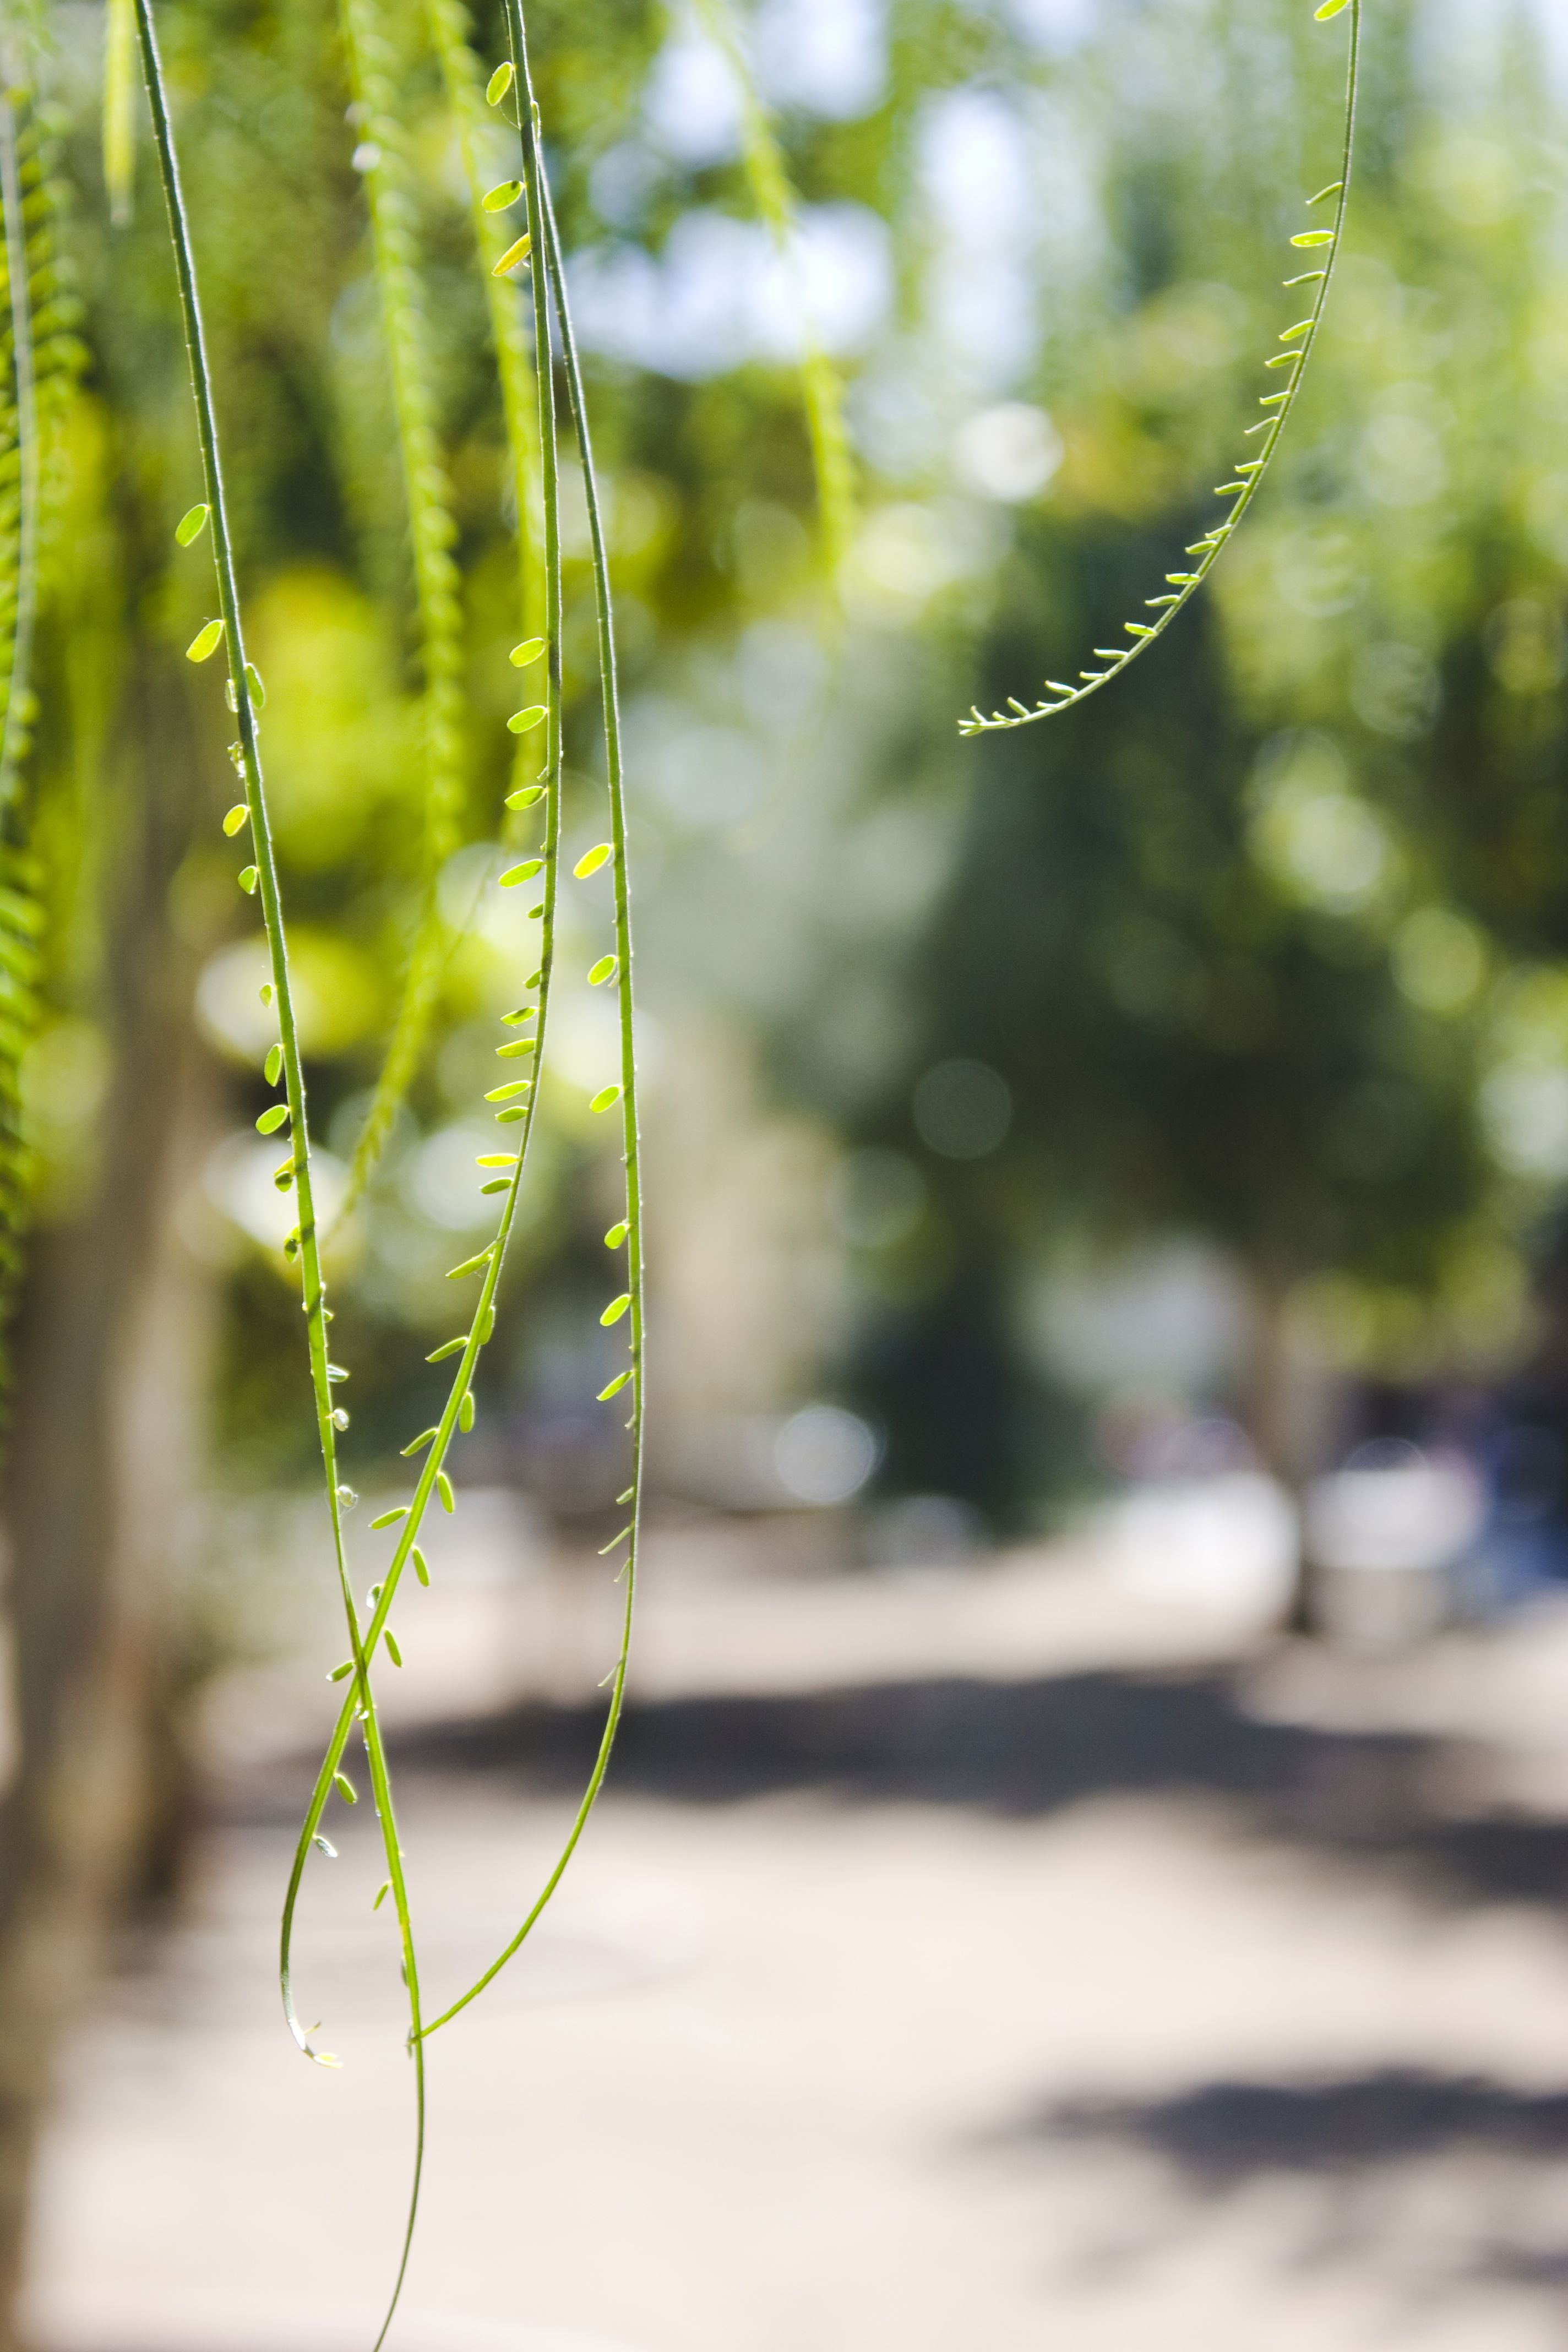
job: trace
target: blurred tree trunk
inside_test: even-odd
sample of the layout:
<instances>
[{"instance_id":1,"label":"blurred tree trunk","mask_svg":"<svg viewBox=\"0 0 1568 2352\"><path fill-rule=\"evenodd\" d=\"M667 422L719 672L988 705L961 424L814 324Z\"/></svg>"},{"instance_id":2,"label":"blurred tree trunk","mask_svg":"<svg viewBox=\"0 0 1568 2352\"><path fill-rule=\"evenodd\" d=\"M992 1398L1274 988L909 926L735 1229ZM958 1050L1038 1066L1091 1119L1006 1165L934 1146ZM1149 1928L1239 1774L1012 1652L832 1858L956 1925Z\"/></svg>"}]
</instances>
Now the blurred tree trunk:
<instances>
[{"instance_id":1,"label":"blurred tree trunk","mask_svg":"<svg viewBox=\"0 0 1568 2352\"><path fill-rule=\"evenodd\" d=\"M114 848L105 858L101 1002L93 1009L110 1045L111 1076L101 1120L99 1174L84 1213L35 1234L16 1335L17 1407L1 1479L8 1539L16 1727L13 1776L0 1805L0 2352L20 2343L16 2305L26 2250L31 2171L63 2028L89 1980L106 1927L139 1873L159 1807L167 1805L167 1729L153 1726L171 1636L171 1566L178 1517L195 1482L208 1283L175 1230L174 1210L203 1139L207 1078L190 1020L193 957L170 929L169 892L198 805L197 761L176 656L143 641L132 646L131 679L108 767Z\"/></svg>"}]
</instances>

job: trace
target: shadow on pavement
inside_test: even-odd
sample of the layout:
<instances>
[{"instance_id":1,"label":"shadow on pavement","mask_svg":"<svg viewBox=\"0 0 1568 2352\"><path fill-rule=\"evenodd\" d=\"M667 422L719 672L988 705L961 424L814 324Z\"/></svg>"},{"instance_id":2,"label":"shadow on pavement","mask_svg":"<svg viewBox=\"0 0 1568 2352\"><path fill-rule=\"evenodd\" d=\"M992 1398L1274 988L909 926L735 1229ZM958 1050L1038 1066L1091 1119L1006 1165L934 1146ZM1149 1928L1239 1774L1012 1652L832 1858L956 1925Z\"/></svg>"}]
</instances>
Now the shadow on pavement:
<instances>
[{"instance_id":1,"label":"shadow on pavement","mask_svg":"<svg viewBox=\"0 0 1568 2352\"><path fill-rule=\"evenodd\" d=\"M967 1807L1005 1820L1038 1819L1093 1798L1130 1794L1221 1801L1247 1831L1331 1853L1401 1859L1416 1866L1434 1894L1449 1902L1526 1901L1560 1906L1568 1888L1568 1822L1511 1814L1453 1821L1434 1804L1438 1763L1455 1752L1446 1741L1258 1722L1242 1711L1230 1675L1206 1670L1133 1674L1101 1670L1013 1683L958 1677L871 1685L804 1696L700 1696L629 1704L612 1765L612 1788L694 1804L720 1804L776 1792L816 1791L855 1804L905 1802ZM396 1745L405 1761L428 1768L499 1773L542 1791L579 1783L591 1768L603 1720L602 1709L531 1705L499 1716L405 1735Z\"/></svg>"},{"instance_id":2,"label":"shadow on pavement","mask_svg":"<svg viewBox=\"0 0 1568 2352\"><path fill-rule=\"evenodd\" d=\"M994 2136L992 2145L1137 2143L1167 2158L1196 2186L1221 2192L1263 2172L1344 2173L1460 2148L1481 2149L1542 2161L1568 2156L1568 2091L1523 2092L1484 2077L1390 2067L1358 2076L1282 2082L1218 2081L1147 2103L1087 2097L1047 2105Z\"/></svg>"}]
</instances>

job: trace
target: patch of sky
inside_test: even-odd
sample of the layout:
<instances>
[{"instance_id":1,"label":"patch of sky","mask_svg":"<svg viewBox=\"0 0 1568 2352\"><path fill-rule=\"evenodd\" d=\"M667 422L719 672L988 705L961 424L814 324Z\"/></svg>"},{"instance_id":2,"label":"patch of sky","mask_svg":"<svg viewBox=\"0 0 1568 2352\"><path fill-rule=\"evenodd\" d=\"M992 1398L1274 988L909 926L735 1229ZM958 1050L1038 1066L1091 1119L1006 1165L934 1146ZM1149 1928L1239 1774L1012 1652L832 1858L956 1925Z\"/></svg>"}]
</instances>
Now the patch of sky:
<instances>
[{"instance_id":1,"label":"patch of sky","mask_svg":"<svg viewBox=\"0 0 1568 2352\"><path fill-rule=\"evenodd\" d=\"M754 52L759 86L768 101L782 109L795 108L829 120L855 120L872 110L883 95L887 76L885 11L879 0L763 0L754 21Z\"/></svg>"},{"instance_id":2,"label":"patch of sky","mask_svg":"<svg viewBox=\"0 0 1568 2352\"><path fill-rule=\"evenodd\" d=\"M789 362L799 358L806 333L833 354L854 352L873 338L891 308L892 268L887 226L866 207L845 202L803 209L788 256L779 253L765 226L703 208L678 219L659 256L630 244L606 243L575 256L568 271L580 338L586 346L625 362L683 380L701 380L754 359Z\"/></svg>"},{"instance_id":3,"label":"patch of sky","mask_svg":"<svg viewBox=\"0 0 1568 2352\"><path fill-rule=\"evenodd\" d=\"M1038 51L1049 57L1070 54L1086 41L1096 21L1095 0L1008 0L1007 13L1019 35Z\"/></svg>"},{"instance_id":4,"label":"patch of sky","mask_svg":"<svg viewBox=\"0 0 1568 2352\"><path fill-rule=\"evenodd\" d=\"M1413 24L1413 54L1424 93L1434 107L1450 113L1470 113L1497 107L1503 99L1511 44L1516 41L1521 17L1540 40L1556 98L1568 100L1568 11L1560 0L1527 0L1518 12L1498 6L1495 0L1428 0Z\"/></svg>"},{"instance_id":5,"label":"patch of sky","mask_svg":"<svg viewBox=\"0 0 1568 2352\"><path fill-rule=\"evenodd\" d=\"M1005 389L1015 383L1032 358L1037 346L1036 289L1030 262L1035 207L1026 131L1016 106L997 92L967 88L944 95L931 104L921 129L920 169L936 229L926 288L930 313L953 372L982 389Z\"/></svg>"},{"instance_id":6,"label":"patch of sky","mask_svg":"<svg viewBox=\"0 0 1568 2352\"><path fill-rule=\"evenodd\" d=\"M691 25L678 29L658 53L644 89L642 111L646 139L654 149L688 168L699 169L730 160L739 152L742 114L740 91L731 67L719 47Z\"/></svg>"}]
</instances>

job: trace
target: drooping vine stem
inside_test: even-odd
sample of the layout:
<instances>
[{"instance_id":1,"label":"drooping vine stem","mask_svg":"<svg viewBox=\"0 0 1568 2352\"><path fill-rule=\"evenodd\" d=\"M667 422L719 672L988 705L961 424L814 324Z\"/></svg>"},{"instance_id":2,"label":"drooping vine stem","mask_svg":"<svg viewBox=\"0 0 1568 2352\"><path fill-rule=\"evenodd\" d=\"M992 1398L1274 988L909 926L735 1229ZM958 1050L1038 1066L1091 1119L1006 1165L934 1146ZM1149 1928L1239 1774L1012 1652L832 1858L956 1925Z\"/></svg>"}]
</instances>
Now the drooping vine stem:
<instances>
[{"instance_id":1,"label":"drooping vine stem","mask_svg":"<svg viewBox=\"0 0 1568 2352\"><path fill-rule=\"evenodd\" d=\"M797 288L801 314L801 355L798 366L816 485L826 573L836 589L852 535L855 506L852 465L843 411L843 390L838 373L816 334L802 284ZM700 18L731 67L740 96L742 161L752 198L785 267L800 269L795 247L797 204L773 124L762 100L728 0L697 0Z\"/></svg>"},{"instance_id":2,"label":"drooping vine stem","mask_svg":"<svg viewBox=\"0 0 1568 2352\"><path fill-rule=\"evenodd\" d=\"M604 1551L626 1544L621 1638L601 1742L588 1782L558 1856L518 1931L486 1970L425 2029L428 2036L476 1999L522 1946L561 1882L603 1786L624 1708L633 1624L641 1506L644 1416L644 1269L626 804L610 577L582 374L572 323L552 204L542 157L521 0L505 0L521 101L519 110L531 218L548 273L585 490L595 583L611 826L621 1083L595 1097L595 1107L621 1104L626 1176L625 1217L606 1234L606 1243L627 1250L626 1287L600 1318L605 1327L628 1317L630 1365L601 1391L601 1402L632 1386L632 1479L619 1501L631 1507L629 1523ZM541 292L536 268L536 316Z\"/></svg>"},{"instance_id":3,"label":"drooping vine stem","mask_svg":"<svg viewBox=\"0 0 1568 2352\"><path fill-rule=\"evenodd\" d=\"M18 467L18 507L15 545L15 584L10 595L5 667L4 722L0 737L0 827L4 824L17 793L19 762L28 727L32 647L37 608L41 462L33 331L29 288L30 269L15 107L9 91L0 93L0 204L4 207L5 262Z\"/></svg>"},{"instance_id":4,"label":"drooping vine stem","mask_svg":"<svg viewBox=\"0 0 1568 2352\"><path fill-rule=\"evenodd\" d=\"M450 1512L456 1501L444 1465L454 1436L473 1422L472 1381L481 1350L494 1329L496 1295L519 1204L522 1174L539 1099L536 1080L509 1077L492 1092L498 1125L518 1129L515 1153L486 1155L486 1160L510 1160L497 1237L484 1251L452 1271L452 1279L480 1276L479 1296L467 1332L432 1352L433 1362L455 1354L460 1359L439 1422L404 1450L426 1453L410 1503L388 1513L377 1525L399 1523L393 1555L381 1583L374 1590L364 1644L369 1653L382 1636L409 1559L422 1583L426 1575L416 1540L433 1496ZM561 623L562 619L561 552L556 419L550 368L550 311L544 279L536 269L532 281L542 536L546 703L536 707L544 741L543 781L510 794L512 804L543 808L545 830L542 854L502 877L502 887L515 887L542 872L543 897L525 919L541 921L540 965L529 985L538 992L533 1055L542 1051L552 971L561 822L562 709ZM299 1836L283 1911L280 1945L280 1979L285 2014L299 2039L291 1968L292 1927L305 1864L331 1796L356 1710L353 1695L345 1702L327 1749ZM529 1042L518 1038L497 1049L508 1063L524 1057ZM531 237L538 224L538 173L528 178ZM520 1006L507 1025L522 1026L531 1009Z\"/></svg>"},{"instance_id":5,"label":"drooping vine stem","mask_svg":"<svg viewBox=\"0 0 1568 2352\"><path fill-rule=\"evenodd\" d=\"M1322 0L1313 14L1321 22L1351 8L1340 176L1308 201L1310 207L1335 198L1332 227L1307 229L1291 236L1293 247L1321 253L1323 265L1285 279L1286 288L1315 283L1317 290L1307 316L1283 331L1279 340L1283 347L1265 365L1289 370L1284 389L1260 397L1266 416L1246 432L1263 435L1258 457L1237 462L1234 479L1215 488L1215 495L1234 500L1227 516L1184 551L1199 559L1192 571L1166 574L1169 592L1144 601L1158 615L1152 624L1124 622L1131 645L1093 650L1109 667L1096 671L1082 670L1076 685L1047 678L1047 690L1053 698L1031 708L1010 697L1008 710L984 715L976 705L958 725L964 737L1013 730L1073 709L1106 686L1163 635L1207 578L1265 478L1306 374L1324 312L1346 217L1352 166L1359 63L1362 0Z\"/></svg>"},{"instance_id":6,"label":"drooping vine stem","mask_svg":"<svg viewBox=\"0 0 1568 2352\"><path fill-rule=\"evenodd\" d=\"M37 1027L44 913L37 893L37 864L32 849L33 813L24 773L33 724L33 646L47 559L61 509L63 427L88 355L76 330L79 312L59 234L67 188L58 142L34 100L29 66L18 53L31 47L27 26L14 16L0 60L0 252L5 273L6 388L0 412L0 689L3 726L0 730L0 1413L7 1387L3 1328L20 1265L30 1199L30 1158L22 1118L20 1062Z\"/></svg>"},{"instance_id":7,"label":"drooping vine stem","mask_svg":"<svg viewBox=\"0 0 1568 2352\"><path fill-rule=\"evenodd\" d=\"M16 520L0 541L0 656L5 666L3 731L0 735L0 1406L4 1405L8 1361L3 1328L21 1265L21 1239L27 1202L26 1149L21 1122L20 1063L35 1025L40 912L28 883L19 790L19 761L27 730L31 647L37 594L39 517L40 458L28 253L14 100L9 89L0 92L0 202L4 214L4 249L10 334L12 437L16 457Z\"/></svg>"},{"instance_id":8,"label":"drooping vine stem","mask_svg":"<svg viewBox=\"0 0 1568 2352\"><path fill-rule=\"evenodd\" d=\"M351 1163L345 1191L332 1224L335 1233L358 1201L413 1078L427 1035L445 960L437 887L441 868L457 845L461 767L462 611L458 570L450 551L457 532L437 421L427 324L416 241L413 194L390 44L374 0L342 0L341 13L371 217L374 267L389 360L405 494L411 531L424 692L422 704L424 835L421 862L421 911L388 1049Z\"/></svg>"},{"instance_id":9,"label":"drooping vine stem","mask_svg":"<svg viewBox=\"0 0 1568 2352\"><path fill-rule=\"evenodd\" d=\"M481 71L469 41L469 26L462 0L426 0L426 18L458 136L476 243L480 255L491 340L495 351L508 451L518 515L519 617L525 642L533 635L542 617L542 575L538 557L543 531L535 374L521 300L508 256L515 236L505 217L524 190L515 182L490 188L482 156L486 126ZM511 786L515 790L539 780L547 737L540 729L519 734Z\"/></svg>"},{"instance_id":10,"label":"drooping vine stem","mask_svg":"<svg viewBox=\"0 0 1568 2352\"><path fill-rule=\"evenodd\" d=\"M304 1083L276 861L258 748L255 698L258 682L245 656L241 612L225 493L211 375L193 254L151 0L135 0L138 40L153 121L184 320L206 498L205 512L195 509L178 536L191 544L207 521L211 528L221 618L204 626L190 650L200 660L226 642L230 699L240 726L235 759L245 786L245 801L225 824L231 834L248 823L254 864L240 879L259 891L280 1037L268 1060L268 1076L282 1076L292 1146L278 1181L295 1190L300 1214L291 1243L300 1268L309 1356L337 1572L351 1647L354 1710L362 1723L401 1933L416 2066L416 2141L413 2189L394 2306L405 2275L417 2205L424 2142L424 2081L419 2033L417 1971L399 1846L368 1664L372 1643L363 1640L348 1578L342 1520L352 1497L338 1481L335 1444L339 1410L333 1403L333 1381L344 1375L329 1359L326 1302L315 1217ZM321 2063L336 2063L300 2035L300 2047ZM269 1133L282 1124L274 1108L258 1125Z\"/></svg>"}]
</instances>

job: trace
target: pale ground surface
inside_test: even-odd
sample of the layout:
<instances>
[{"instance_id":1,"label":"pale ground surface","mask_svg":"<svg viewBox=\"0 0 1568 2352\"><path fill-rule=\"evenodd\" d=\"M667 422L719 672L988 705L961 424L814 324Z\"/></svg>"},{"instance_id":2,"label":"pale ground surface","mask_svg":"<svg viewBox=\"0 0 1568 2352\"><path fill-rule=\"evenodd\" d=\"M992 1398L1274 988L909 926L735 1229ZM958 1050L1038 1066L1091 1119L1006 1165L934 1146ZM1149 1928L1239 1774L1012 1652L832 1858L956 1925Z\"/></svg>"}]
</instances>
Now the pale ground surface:
<instances>
[{"instance_id":1,"label":"pale ground surface","mask_svg":"<svg viewBox=\"0 0 1568 2352\"><path fill-rule=\"evenodd\" d=\"M1090 1558L1037 1554L924 1581L770 1573L756 1539L700 1528L651 1545L638 1697L616 1782L536 1942L479 2006L433 2042L427 2198L395 2344L413 2352L1544 2352L1568 2343L1568 1616L1545 1611L1393 1661L1355 1663L1261 1635L1247 1615L1135 1590ZM269 1971L300 1767L264 1727L309 1728L323 1711L319 1652L310 1671L252 1675L224 1734L229 1796L180 1928L132 1953L78 2042L47 2163L36 2304L54 2344L98 2352L370 2352L407 2182L411 2079L399 2045L397 1967L366 1819L335 1811L342 1860L311 1868L301 1996L344 2070L307 2067L285 2039ZM454 1578L410 1623L403 1811L429 1990L448 1998L510 1933L565 1816L610 1629L580 1570ZM496 1725L421 1731L481 1669L490 1700L524 1688L531 1648L554 1704Z\"/></svg>"}]
</instances>

